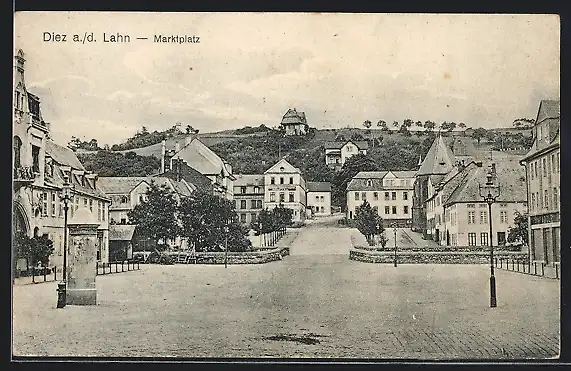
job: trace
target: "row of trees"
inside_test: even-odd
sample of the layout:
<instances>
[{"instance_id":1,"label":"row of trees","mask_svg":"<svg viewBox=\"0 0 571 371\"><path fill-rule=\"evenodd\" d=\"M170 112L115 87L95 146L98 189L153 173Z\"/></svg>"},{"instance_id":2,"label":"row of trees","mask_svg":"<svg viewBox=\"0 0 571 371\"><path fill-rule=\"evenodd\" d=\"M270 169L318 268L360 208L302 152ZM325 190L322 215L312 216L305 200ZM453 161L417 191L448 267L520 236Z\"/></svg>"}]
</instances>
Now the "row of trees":
<instances>
[{"instance_id":1,"label":"row of trees","mask_svg":"<svg viewBox=\"0 0 571 371\"><path fill-rule=\"evenodd\" d=\"M292 225L293 210L283 207L281 205L271 210L266 209L261 211L255 223L252 224L252 228L257 236L263 236L262 246L273 246L277 240L285 234L287 226Z\"/></svg>"},{"instance_id":2,"label":"row of trees","mask_svg":"<svg viewBox=\"0 0 571 371\"><path fill-rule=\"evenodd\" d=\"M138 231L156 242L160 251L167 249L167 241L182 237L187 239L196 252L217 251L224 251L227 243L229 251L252 251L251 241L246 237L250 229L244 226L238 219L234 204L229 200L210 194L195 192L189 196L183 197L177 195L165 185L159 185L153 182L147 192L147 201L136 206L128 215L130 223L137 225ZM281 231L285 231L286 226L291 224L292 218L292 211L282 207L270 211L263 210L258 221L252 227L259 234Z\"/></svg>"},{"instance_id":3,"label":"row of trees","mask_svg":"<svg viewBox=\"0 0 571 371\"><path fill-rule=\"evenodd\" d=\"M164 140L182 135L198 134L199 130L190 125L186 125L183 129L183 123L177 123L173 126L165 131L156 131L151 132L144 126L124 142L119 144L112 145L110 149L114 151L119 151L145 147L159 143Z\"/></svg>"},{"instance_id":4,"label":"row of trees","mask_svg":"<svg viewBox=\"0 0 571 371\"><path fill-rule=\"evenodd\" d=\"M424 122L420 121L415 121L411 119L407 118L401 124L397 121L393 121L392 126L395 128L400 128L399 131L406 131L413 126L415 126L419 128L423 128L427 131L433 131L436 127L436 123L432 121L428 120ZM466 128L466 126L463 122L459 123L443 121L438 127L441 131L453 131L456 127L461 128ZM379 127L384 131L391 131L386 121L380 119L377 123L377 127ZM369 120L364 120L363 126L368 129L372 127L372 122Z\"/></svg>"}]
</instances>

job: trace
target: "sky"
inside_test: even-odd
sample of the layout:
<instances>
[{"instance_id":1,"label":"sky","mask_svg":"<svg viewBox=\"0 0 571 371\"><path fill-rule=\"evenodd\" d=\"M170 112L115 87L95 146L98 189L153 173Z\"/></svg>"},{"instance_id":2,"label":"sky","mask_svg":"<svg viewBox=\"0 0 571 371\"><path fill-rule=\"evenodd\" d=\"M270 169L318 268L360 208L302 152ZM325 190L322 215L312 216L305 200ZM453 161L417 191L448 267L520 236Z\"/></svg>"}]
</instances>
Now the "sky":
<instances>
[{"instance_id":1,"label":"sky","mask_svg":"<svg viewBox=\"0 0 571 371\"><path fill-rule=\"evenodd\" d=\"M464 122L468 127L507 127L517 118L535 118L540 99L559 99L560 79L560 25L558 15L529 15L269 13L117 13L95 12L23 12L15 14L15 49L22 49L26 56L26 89L40 97L43 119L50 123L54 140L65 145L73 135L84 140L97 139L100 145L120 143L144 126L151 130L164 130L180 122L183 127L190 125L204 133L264 124L275 128L289 107L306 112L308 125L318 128L361 127L364 120L394 122L403 119ZM154 43L154 35L182 35L199 37L199 43ZM104 32L108 41L111 35L130 35L130 43L104 42ZM45 41L44 33L66 34L66 41ZM73 42L73 35L92 34L95 42Z\"/></svg>"}]
</instances>

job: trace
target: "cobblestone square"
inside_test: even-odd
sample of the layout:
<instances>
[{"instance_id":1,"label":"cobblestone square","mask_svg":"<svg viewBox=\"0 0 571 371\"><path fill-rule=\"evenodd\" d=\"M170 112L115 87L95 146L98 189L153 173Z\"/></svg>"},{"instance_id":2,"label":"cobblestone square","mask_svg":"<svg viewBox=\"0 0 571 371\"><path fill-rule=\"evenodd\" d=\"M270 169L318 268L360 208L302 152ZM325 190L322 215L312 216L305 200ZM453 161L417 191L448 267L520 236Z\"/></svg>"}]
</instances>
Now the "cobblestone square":
<instances>
[{"instance_id":1,"label":"cobblestone square","mask_svg":"<svg viewBox=\"0 0 571 371\"><path fill-rule=\"evenodd\" d=\"M436 360L459 359L537 359L557 357L559 352L559 281L497 270L498 308L489 308L489 267L482 265L407 265L371 264L349 261L347 251L351 230L318 224L302 229L291 247L291 254L282 261L259 265L210 266L206 265L142 266L140 271L97 277L98 305L91 307L68 306L61 310L56 309L56 283L14 286L13 355L201 357L254 357L383 358Z\"/></svg>"}]
</instances>

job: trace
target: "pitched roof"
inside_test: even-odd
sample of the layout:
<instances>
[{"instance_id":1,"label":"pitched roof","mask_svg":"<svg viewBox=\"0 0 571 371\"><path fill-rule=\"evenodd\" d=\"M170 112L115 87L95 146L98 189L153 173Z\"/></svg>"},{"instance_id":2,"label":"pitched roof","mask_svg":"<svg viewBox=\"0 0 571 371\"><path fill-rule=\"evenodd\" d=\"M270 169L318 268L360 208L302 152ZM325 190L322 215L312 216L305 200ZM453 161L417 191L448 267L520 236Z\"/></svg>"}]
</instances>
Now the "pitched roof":
<instances>
[{"instance_id":1,"label":"pitched roof","mask_svg":"<svg viewBox=\"0 0 571 371\"><path fill-rule=\"evenodd\" d=\"M478 166L474 163L470 163L464 170L460 172L448 182L450 190L449 196L442 201L446 205L461 202L482 202L483 200L480 194L479 185L485 183L490 164L482 164L482 166ZM519 166L512 161L495 162L497 178L500 187L500 194L496 202L527 202L525 171L523 167Z\"/></svg>"},{"instance_id":2,"label":"pitched roof","mask_svg":"<svg viewBox=\"0 0 571 371\"><path fill-rule=\"evenodd\" d=\"M325 149L341 149L346 143L350 142L354 144L361 150L368 149L369 146L367 141L362 141L344 140L346 141L341 141L325 142L324 145Z\"/></svg>"},{"instance_id":3,"label":"pitched roof","mask_svg":"<svg viewBox=\"0 0 571 371\"><path fill-rule=\"evenodd\" d=\"M417 172L418 171L390 171L398 178L413 178L416 176Z\"/></svg>"},{"instance_id":4,"label":"pitched roof","mask_svg":"<svg viewBox=\"0 0 571 371\"><path fill-rule=\"evenodd\" d=\"M109 241L131 241L133 237L136 227L135 225L115 225L111 224L109 227Z\"/></svg>"},{"instance_id":5,"label":"pitched roof","mask_svg":"<svg viewBox=\"0 0 571 371\"><path fill-rule=\"evenodd\" d=\"M225 176L233 177L230 170L226 165L226 162L197 138L194 138L177 152L174 155L172 159L180 158L185 161L188 165L204 175L217 175L222 174Z\"/></svg>"},{"instance_id":6,"label":"pitched roof","mask_svg":"<svg viewBox=\"0 0 571 371\"><path fill-rule=\"evenodd\" d=\"M303 112L297 112L295 108L291 109L288 109L288 110L285 114L282 119L281 124L306 124L306 120L305 113Z\"/></svg>"},{"instance_id":7,"label":"pitched roof","mask_svg":"<svg viewBox=\"0 0 571 371\"><path fill-rule=\"evenodd\" d=\"M397 179L402 178L414 178L414 171L369 171L367 172L360 172L347 184L347 191L356 190L382 190L387 189L391 190L396 189L412 189L414 182L410 182L407 186L396 185L388 186L388 187L383 184L383 178L389 173L393 173ZM401 173L400 176L396 176L396 173Z\"/></svg>"},{"instance_id":8,"label":"pitched roof","mask_svg":"<svg viewBox=\"0 0 571 371\"><path fill-rule=\"evenodd\" d=\"M544 128L544 130L549 130L549 135L546 141L544 137L538 138L534 130L534 139L531 148L525 156L520 160L525 161L549 149L560 145L560 100L542 100L540 103L536 120L535 126L541 124Z\"/></svg>"},{"instance_id":9,"label":"pitched roof","mask_svg":"<svg viewBox=\"0 0 571 371\"><path fill-rule=\"evenodd\" d=\"M185 181L190 187L200 191L204 193L213 193L213 188L212 181L207 177L199 172L195 169L190 166L183 161L180 161L180 168L174 168L170 169L163 173L155 175L157 177L167 177L174 180L177 185L176 179L181 179ZM177 174L177 170L180 170L180 178L178 178ZM173 166L177 166L177 163L173 162Z\"/></svg>"},{"instance_id":10,"label":"pitched roof","mask_svg":"<svg viewBox=\"0 0 571 371\"><path fill-rule=\"evenodd\" d=\"M234 182L234 186L245 186L252 185L263 186L264 184L264 175L262 174L236 174L236 179Z\"/></svg>"},{"instance_id":11,"label":"pitched roof","mask_svg":"<svg viewBox=\"0 0 571 371\"><path fill-rule=\"evenodd\" d=\"M307 192L331 192L331 183L327 182L307 182Z\"/></svg>"},{"instance_id":12,"label":"pitched roof","mask_svg":"<svg viewBox=\"0 0 571 371\"><path fill-rule=\"evenodd\" d=\"M97 180L102 191L107 194L127 194L131 192L131 190L144 181L147 181L147 177L101 177Z\"/></svg>"},{"instance_id":13,"label":"pitched roof","mask_svg":"<svg viewBox=\"0 0 571 371\"><path fill-rule=\"evenodd\" d=\"M443 137L441 135L437 135L424 159L420 168L418 171L417 175L444 174L448 173L452 169L455 162L455 158L453 153L444 141Z\"/></svg>"},{"instance_id":14,"label":"pitched roof","mask_svg":"<svg viewBox=\"0 0 571 371\"><path fill-rule=\"evenodd\" d=\"M364 171L357 173L353 178L353 179L357 179L361 178L366 179L376 179L374 178L380 179L384 178L384 176L389 172L387 171Z\"/></svg>"},{"instance_id":15,"label":"pitched roof","mask_svg":"<svg viewBox=\"0 0 571 371\"><path fill-rule=\"evenodd\" d=\"M275 164L265 171L264 174L269 173L277 173L278 171L274 170L278 168L278 165L282 165L284 168L288 167L294 170L294 172L299 173L301 174L301 170L290 163L284 158L282 158Z\"/></svg>"},{"instance_id":16,"label":"pitched roof","mask_svg":"<svg viewBox=\"0 0 571 371\"><path fill-rule=\"evenodd\" d=\"M536 119L536 123L539 123L549 118L560 118L560 100L542 100L539 107L538 114Z\"/></svg>"},{"instance_id":17,"label":"pitched roof","mask_svg":"<svg viewBox=\"0 0 571 371\"><path fill-rule=\"evenodd\" d=\"M72 150L66 147L61 146L50 140L46 140L46 155L49 155L56 162L61 165L69 166L77 170L86 170L75 154Z\"/></svg>"}]
</instances>

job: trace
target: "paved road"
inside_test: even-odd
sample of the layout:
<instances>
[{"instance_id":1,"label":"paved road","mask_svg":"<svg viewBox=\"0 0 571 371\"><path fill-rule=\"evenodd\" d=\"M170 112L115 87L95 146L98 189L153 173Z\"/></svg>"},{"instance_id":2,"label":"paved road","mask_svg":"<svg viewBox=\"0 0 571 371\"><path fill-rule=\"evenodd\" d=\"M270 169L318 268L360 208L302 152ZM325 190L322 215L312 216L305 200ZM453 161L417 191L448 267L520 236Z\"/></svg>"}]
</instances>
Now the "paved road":
<instances>
[{"instance_id":1,"label":"paved road","mask_svg":"<svg viewBox=\"0 0 571 371\"><path fill-rule=\"evenodd\" d=\"M313 223L302 231L291 247L291 255L282 261L261 265L209 266L196 265L144 266L141 271L97 277L98 305L91 307L69 307L56 311L56 286L52 283L14 287L14 353L19 355L168 356L201 357L279 357L451 359L466 358L488 359L541 358L558 355L559 313L559 282L505 271L497 271L498 308L488 308L488 269L483 266L451 265L381 265L349 261L347 255L352 229L335 227L332 223Z\"/></svg>"}]
</instances>

